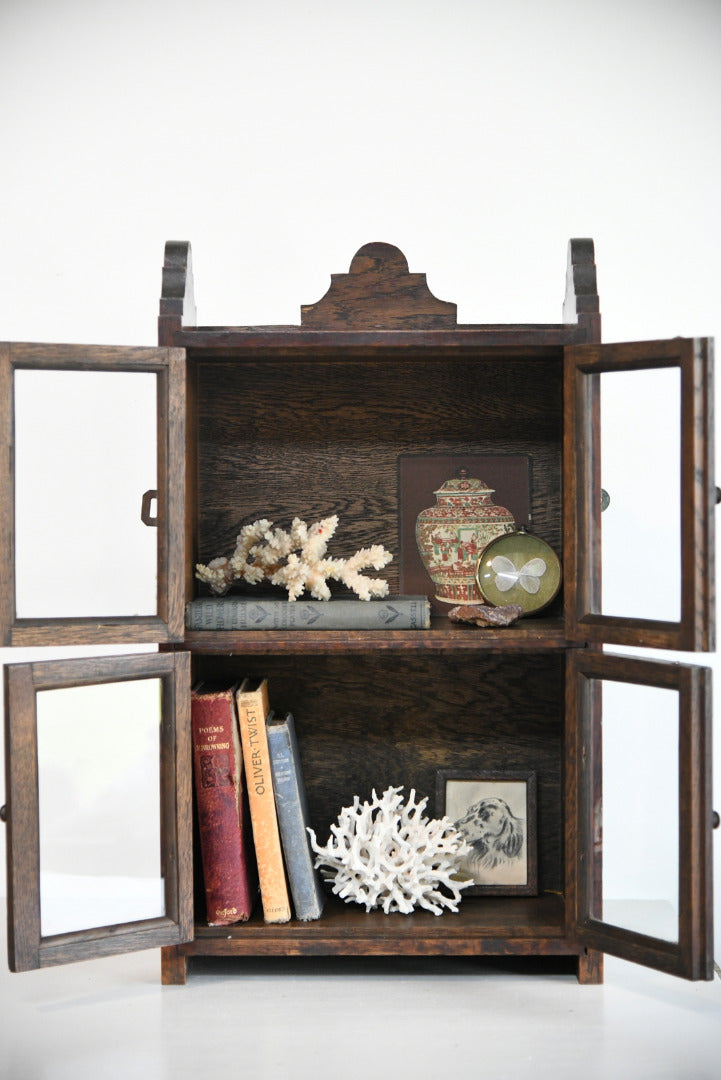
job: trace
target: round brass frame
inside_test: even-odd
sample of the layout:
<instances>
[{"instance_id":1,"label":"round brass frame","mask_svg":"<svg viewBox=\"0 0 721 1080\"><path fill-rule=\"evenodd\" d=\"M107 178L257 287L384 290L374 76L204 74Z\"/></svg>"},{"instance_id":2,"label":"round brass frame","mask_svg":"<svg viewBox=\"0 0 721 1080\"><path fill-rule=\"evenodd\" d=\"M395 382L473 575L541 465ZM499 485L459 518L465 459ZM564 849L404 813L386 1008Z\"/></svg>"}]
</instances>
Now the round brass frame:
<instances>
[{"instance_id":1,"label":"round brass frame","mask_svg":"<svg viewBox=\"0 0 721 1080\"><path fill-rule=\"evenodd\" d=\"M487 602L497 606L516 604L521 606L524 615L535 613L549 605L558 594L562 579L561 563L558 557L549 544L522 528L515 532L498 537L483 550L476 563L476 581L481 594Z\"/></svg>"}]
</instances>

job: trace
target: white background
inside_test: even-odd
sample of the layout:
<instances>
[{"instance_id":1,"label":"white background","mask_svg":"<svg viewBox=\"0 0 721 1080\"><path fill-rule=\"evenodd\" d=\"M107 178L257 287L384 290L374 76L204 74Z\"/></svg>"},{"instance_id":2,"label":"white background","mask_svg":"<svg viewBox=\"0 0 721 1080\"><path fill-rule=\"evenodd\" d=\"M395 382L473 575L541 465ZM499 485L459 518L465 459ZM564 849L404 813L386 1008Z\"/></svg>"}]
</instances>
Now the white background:
<instances>
[{"instance_id":1,"label":"white background","mask_svg":"<svg viewBox=\"0 0 721 1080\"><path fill-rule=\"evenodd\" d=\"M8 0L0 6L0 336L10 340L154 344L164 242L188 238L193 247L200 324L298 322L300 304L317 301L363 243L380 239L398 245L440 299L457 301L459 322L560 322L568 238L595 238L605 341L721 334L720 166L721 162L721 6L714 0L447 0L443 5L422 0L280 2L124 0ZM650 456L663 432L663 417L652 413L645 442ZM37 507L38 525L52 539L53 525ZM4 662L31 655L4 652ZM629 574L627 554L617 573Z\"/></svg>"}]
</instances>

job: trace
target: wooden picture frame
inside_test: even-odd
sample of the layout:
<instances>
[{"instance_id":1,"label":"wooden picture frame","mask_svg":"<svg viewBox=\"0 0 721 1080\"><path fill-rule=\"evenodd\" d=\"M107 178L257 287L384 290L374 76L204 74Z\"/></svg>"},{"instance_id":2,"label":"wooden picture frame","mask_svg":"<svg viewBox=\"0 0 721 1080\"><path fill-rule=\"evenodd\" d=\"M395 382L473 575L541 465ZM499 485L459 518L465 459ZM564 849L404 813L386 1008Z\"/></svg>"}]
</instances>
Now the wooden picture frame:
<instances>
[{"instance_id":1,"label":"wooden picture frame","mask_svg":"<svg viewBox=\"0 0 721 1080\"><path fill-rule=\"evenodd\" d=\"M472 875L474 884L463 891L465 895L537 895L537 821L536 776L535 772L475 772L452 770L438 770L436 777L436 816L448 816L466 836L473 850L463 863L463 871Z\"/></svg>"}]
</instances>

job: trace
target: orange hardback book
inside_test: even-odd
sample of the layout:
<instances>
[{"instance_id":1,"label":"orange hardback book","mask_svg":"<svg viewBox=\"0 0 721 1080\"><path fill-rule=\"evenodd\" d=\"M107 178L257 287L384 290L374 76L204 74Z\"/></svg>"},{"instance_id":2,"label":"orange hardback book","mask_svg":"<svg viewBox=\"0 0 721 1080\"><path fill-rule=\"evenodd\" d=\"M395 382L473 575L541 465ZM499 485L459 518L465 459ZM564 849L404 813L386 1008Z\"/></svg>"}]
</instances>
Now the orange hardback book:
<instances>
[{"instance_id":1,"label":"orange hardback book","mask_svg":"<svg viewBox=\"0 0 721 1080\"><path fill-rule=\"evenodd\" d=\"M191 693L191 716L196 802L208 924L215 926L229 925L249 918L257 888L247 820L248 815L241 747L239 736L234 687L225 689L199 684Z\"/></svg>"},{"instance_id":2,"label":"orange hardback book","mask_svg":"<svg viewBox=\"0 0 721 1080\"><path fill-rule=\"evenodd\" d=\"M238 689L236 697L250 812L264 920L270 923L289 922L291 910L276 808L266 728L266 720L270 712L267 680L252 680L246 679Z\"/></svg>"}]
</instances>

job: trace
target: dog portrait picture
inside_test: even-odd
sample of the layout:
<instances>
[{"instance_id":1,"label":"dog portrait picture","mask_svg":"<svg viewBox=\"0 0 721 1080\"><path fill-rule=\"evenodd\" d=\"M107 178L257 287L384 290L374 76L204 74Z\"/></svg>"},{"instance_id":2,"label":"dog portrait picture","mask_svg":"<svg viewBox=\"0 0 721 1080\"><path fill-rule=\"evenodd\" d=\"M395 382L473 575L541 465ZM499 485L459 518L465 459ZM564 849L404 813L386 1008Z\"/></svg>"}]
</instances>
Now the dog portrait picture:
<instances>
[{"instance_id":1,"label":"dog portrait picture","mask_svg":"<svg viewBox=\"0 0 721 1080\"><path fill-rule=\"evenodd\" d=\"M437 781L437 808L440 815L448 817L467 841L469 852L459 860L458 875L472 880L474 884L467 893L525 894L534 896L537 891L535 818L535 773L520 773L483 776L440 770Z\"/></svg>"}]
</instances>

